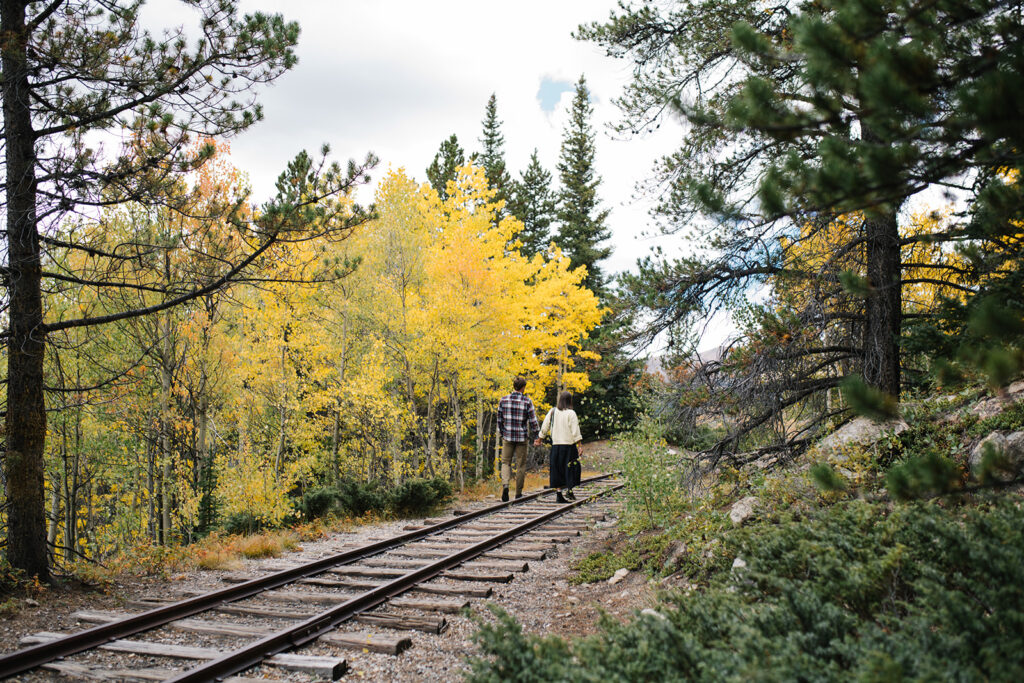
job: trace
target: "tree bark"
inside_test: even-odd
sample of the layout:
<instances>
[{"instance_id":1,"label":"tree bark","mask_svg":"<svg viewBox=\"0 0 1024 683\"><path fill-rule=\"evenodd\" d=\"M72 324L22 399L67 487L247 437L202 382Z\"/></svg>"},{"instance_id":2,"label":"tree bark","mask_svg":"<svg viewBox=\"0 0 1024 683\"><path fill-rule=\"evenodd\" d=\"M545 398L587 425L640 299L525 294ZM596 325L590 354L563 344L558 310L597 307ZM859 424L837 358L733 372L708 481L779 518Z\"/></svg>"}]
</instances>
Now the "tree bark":
<instances>
[{"instance_id":1,"label":"tree bark","mask_svg":"<svg viewBox=\"0 0 1024 683\"><path fill-rule=\"evenodd\" d=\"M460 402L458 392L458 378L457 374L453 374L450 385L452 410L455 421L454 448L455 446L455 459L457 471L457 479L460 492L464 491L464 463L462 446L463 432L463 422Z\"/></svg>"},{"instance_id":2,"label":"tree bark","mask_svg":"<svg viewBox=\"0 0 1024 683\"><path fill-rule=\"evenodd\" d=\"M8 339L8 374L6 427L7 447L5 464L8 517L7 558L12 566L44 581L50 580L47 556L44 481L44 454L46 422L43 388L45 333L42 310L40 249L36 221L36 175L35 138L30 107L31 98L26 51L26 4L18 0L3 0L0 4L0 67L3 75L2 84L6 168L6 223L10 332Z\"/></svg>"},{"instance_id":3,"label":"tree bark","mask_svg":"<svg viewBox=\"0 0 1024 683\"><path fill-rule=\"evenodd\" d=\"M485 455L484 411L484 406L482 394L478 392L476 397L477 401L476 445L476 450L475 477L477 481L481 481L483 474L483 463Z\"/></svg>"},{"instance_id":4,"label":"tree bark","mask_svg":"<svg viewBox=\"0 0 1024 683\"><path fill-rule=\"evenodd\" d=\"M170 545L172 541L172 486L174 469L173 464L173 417L171 411L171 396L173 380L174 353L171 341L171 327L170 312L161 313L162 319L156 328L161 337L160 368L161 391L160 404L160 444L161 466L161 545Z\"/></svg>"},{"instance_id":5,"label":"tree bark","mask_svg":"<svg viewBox=\"0 0 1024 683\"><path fill-rule=\"evenodd\" d=\"M865 220L867 276L873 290L866 300L866 323L864 327L863 358L863 375L865 383L899 400L901 380L899 350L899 341L901 322L901 255L896 210L880 214L869 214Z\"/></svg>"}]
</instances>

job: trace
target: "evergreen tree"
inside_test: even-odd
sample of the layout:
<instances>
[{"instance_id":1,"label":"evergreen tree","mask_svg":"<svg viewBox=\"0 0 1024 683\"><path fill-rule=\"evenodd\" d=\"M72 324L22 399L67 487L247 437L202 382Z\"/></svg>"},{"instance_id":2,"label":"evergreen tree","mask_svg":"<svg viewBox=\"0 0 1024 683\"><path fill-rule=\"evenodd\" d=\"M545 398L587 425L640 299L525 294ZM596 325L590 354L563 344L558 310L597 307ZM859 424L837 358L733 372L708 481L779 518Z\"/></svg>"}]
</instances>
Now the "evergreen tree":
<instances>
[{"instance_id":1,"label":"evergreen tree","mask_svg":"<svg viewBox=\"0 0 1024 683\"><path fill-rule=\"evenodd\" d=\"M479 140L483 146L483 151L478 157L479 163L483 168L489 185L495 192L495 201L506 201L506 208L499 211L499 215L507 213L507 204L510 198L512 186L512 181L506 167L504 156L504 138L500 130L502 122L498 120L496 99L496 95L492 93L487 103L483 123L483 137Z\"/></svg>"},{"instance_id":2,"label":"evergreen tree","mask_svg":"<svg viewBox=\"0 0 1024 683\"><path fill-rule=\"evenodd\" d=\"M4 479L6 486L7 537L5 551L11 565L44 581L48 576L44 480L44 455L47 430L45 359L47 348L62 330L93 327L166 311L249 276L252 266L277 243L348 230L366 217L360 210L353 214L347 202L328 200L364 181L372 158L363 165L350 164L348 172L316 162L302 152L279 178L277 197L264 205L257 219L247 218L241 201L217 208L201 219L232 225L245 248L233 258L216 258L216 263L168 289L116 276L124 262L122 247L146 244L152 252L162 247L140 231L118 246L99 248L74 231L66 235L59 230L64 219L123 202L185 213L190 193L181 191L183 177L201 167L215 153L211 145L195 145L195 135L226 136L240 132L262 118L253 87L275 79L296 63L297 24L263 13L240 16L233 1L199 0L185 4L202 28L202 40L187 44L183 27L155 35L145 29L140 15L143 3L131 0L41 2L0 1L3 126L6 230L0 250L6 258L2 297L7 303L4 337L7 351ZM113 313L93 317L84 309L56 320L43 316L69 287L97 287L121 307ZM90 255L89 273L43 270L55 251ZM97 147L93 142L112 131L124 131L125 144ZM147 291L146 303L133 307L128 292Z\"/></svg>"},{"instance_id":3,"label":"evergreen tree","mask_svg":"<svg viewBox=\"0 0 1024 683\"><path fill-rule=\"evenodd\" d=\"M583 75L577 83L569 121L564 132L558 166L561 184L558 200L557 217L559 221L558 244L569 257L573 267L586 266L588 271L585 283L588 288L603 296L605 288L605 277L598 263L610 255L611 248L601 244L611 236L605 224L609 211L599 209L597 189L601 181L594 171L595 137L589 121L592 113L589 92Z\"/></svg>"},{"instance_id":4,"label":"evergreen tree","mask_svg":"<svg viewBox=\"0 0 1024 683\"><path fill-rule=\"evenodd\" d=\"M518 237L522 243L520 250L525 256L532 256L547 249L551 239L550 227L556 215L556 200L551 186L552 176L539 162L536 149L534 149L527 167L521 174L520 180L513 183L513 190L509 205L509 212L521 221L525 227Z\"/></svg>"},{"instance_id":5,"label":"evergreen tree","mask_svg":"<svg viewBox=\"0 0 1024 683\"><path fill-rule=\"evenodd\" d=\"M454 133L448 139L442 142L430 166L425 170L429 183L443 201L449 198L447 183L457 180L457 168L466 164L464 151L460 145Z\"/></svg>"},{"instance_id":6,"label":"evergreen tree","mask_svg":"<svg viewBox=\"0 0 1024 683\"><path fill-rule=\"evenodd\" d=\"M750 288L781 278L813 295L791 318L801 338L831 341L784 349L787 364L801 357L804 372L774 393L773 408L750 423L762 425L788 408L842 382L851 353L868 389L897 398L901 387L900 349L902 287L917 282L941 282L949 266L937 264L931 276L904 276L922 264L901 262L900 246L967 242L987 255L998 249L1004 263L1021 249L1005 237L1019 232L1021 209L1019 176L1021 139L1022 25L1012 3L992 0L917 5L840 0L770 9L748 0L719 3L626 6L607 23L582 28L581 36L603 43L612 56L635 58L637 78L620 101L627 115L621 129L635 133L654 124L665 112L678 112L691 124L679 149L659 164L659 179L667 185L659 211L674 229L691 228L698 216L711 217L712 230L698 235L707 252L672 262L646 261L630 287L637 300L656 310L659 328L738 300ZM897 218L903 200L932 184L964 187L963 178L973 176L977 199L970 221L953 221L933 234L902 234ZM837 234L837 212L861 216L855 230ZM830 252L807 260L806 244L830 244ZM787 346L794 335L779 328L777 316L767 318ZM854 269L836 273L834 263L855 257ZM774 330L762 327L768 341Z\"/></svg>"}]
</instances>

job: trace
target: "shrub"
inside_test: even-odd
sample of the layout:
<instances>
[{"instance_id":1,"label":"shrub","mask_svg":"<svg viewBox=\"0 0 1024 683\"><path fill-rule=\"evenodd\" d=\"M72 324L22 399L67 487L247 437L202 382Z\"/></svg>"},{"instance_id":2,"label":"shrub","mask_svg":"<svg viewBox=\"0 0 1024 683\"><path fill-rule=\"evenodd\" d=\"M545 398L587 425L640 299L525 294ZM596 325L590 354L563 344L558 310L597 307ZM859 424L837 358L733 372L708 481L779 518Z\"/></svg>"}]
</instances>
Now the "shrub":
<instances>
[{"instance_id":1,"label":"shrub","mask_svg":"<svg viewBox=\"0 0 1024 683\"><path fill-rule=\"evenodd\" d=\"M623 454L622 467L626 483L626 506L627 520L640 528L651 528L671 520L680 508L684 495L680 485L681 477L681 468L685 467L682 456L669 449L664 437L664 426L646 417L636 428L617 443Z\"/></svg>"},{"instance_id":2,"label":"shrub","mask_svg":"<svg viewBox=\"0 0 1024 683\"><path fill-rule=\"evenodd\" d=\"M331 487L322 487L305 492L302 496L297 505L303 519L309 520L318 519L327 515L337 508L340 496L338 489Z\"/></svg>"},{"instance_id":3,"label":"shrub","mask_svg":"<svg viewBox=\"0 0 1024 683\"><path fill-rule=\"evenodd\" d=\"M337 489L338 508L343 512L351 516L359 517L371 512L383 512L388 506L389 501L386 492L380 490L378 482L364 483L352 480L345 480L340 483Z\"/></svg>"},{"instance_id":4,"label":"shrub","mask_svg":"<svg viewBox=\"0 0 1024 683\"><path fill-rule=\"evenodd\" d=\"M278 557L286 550L293 549L297 545L298 537L292 532L279 532L277 533L263 534L245 537L238 542L239 553L248 558L255 558Z\"/></svg>"},{"instance_id":5,"label":"shrub","mask_svg":"<svg viewBox=\"0 0 1024 683\"><path fill-rule=\"evenodd\" d=\"M1024 513L1014 501L1002 499L970 510L923 503L893 506L855 502L840 504L809 517L742 529L724 539L729 551L747 562L744 569L718 571L704 591L671 595L655 614L642 614L624 624L605 618L597 635L569 643L557 638L525 635L512 618L500 613L497 624L482 625L475 637L483 656L472 659L469 680L608 681L659 680L1024 680L1024 651L1019 644L1024 625Z\"/></svg>"},{"instance_id":6,"label":"shrub","mask_svg":"<svg viewBox=\"0 0 1024 683\"><path fill-rule=\"evenodd\" d=\"M223 523L223 528L226 533L231 534L253 534L259 532L264 526L263 520L250 512L237 512L228 516Z\"/></svg>"},{"instance_id":7,"label":"shrub","mask_svg":"<svg viewBox=\"0 0 1024 683\"><path fill-rule=\"evenodd\" d=\"M228 549L218 548L214 548L207 550L200 550L197 554L197 565L200 569L207 570L236 570L241 568L242 566L236 554Z\"/></svg>"},{"instance_id":8,"label":"shrub","mask_svg":"<svg viewBox=\"0 0 1024 683\"><path fill-rule=\"evenodd\" d=\"M432 510L449 501L452 496L452 488L446 480L439 478L428 479L414 478L403 482L392 491L391 502L393 510L400 515L417 516L428 514Z\"/></svg>"}]
</instances>

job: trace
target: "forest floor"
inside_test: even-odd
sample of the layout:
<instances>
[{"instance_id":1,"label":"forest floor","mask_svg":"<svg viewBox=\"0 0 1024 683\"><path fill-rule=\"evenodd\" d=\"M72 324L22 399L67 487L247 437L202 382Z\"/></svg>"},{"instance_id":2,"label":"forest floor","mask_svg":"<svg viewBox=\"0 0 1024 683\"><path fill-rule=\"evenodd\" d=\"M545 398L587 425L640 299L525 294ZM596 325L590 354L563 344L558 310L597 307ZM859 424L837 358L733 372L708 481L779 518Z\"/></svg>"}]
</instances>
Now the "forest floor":
<instances>
[{"instance_id":1,"label":"forest floor","mask_svg":"<svg viewBox=\"0 0 1024 683\"><path fill-rule=\"evenodd\" d=\"M127 601L145 598L179 598L225 586L220 577L226 573L257 575L337 553L343 545L363 543L401 533L410 520L361 524L346 531L330 532L313 541L302 541L298 547L275 558L241 560L241 565L222 570L192 570L145 576L122 575L96 586L73 582L37 590L29 597L13 598L0 606L0 653L18 649L19 638L42 630L71 632L88 627L71 616L78 610L124 611ZM612 512L606 519L544 561L530 563L530 570L517 576L511 584L498 585L490 601L474 600L473 611L488 621L494 619L484 605L493 601L515 616L528 633L579 636L595 632L601 613L619 619L654 603L654 587L642 573L633 572L614 585L605 581L579 586L570 583L573 562L594 552L605 552L620 542ZM365 680L460 680L466 668L465 657L477 650L470 639L477 626L464 615L448 616L449 628L440 635L414 633L412 649L398 656L341 651L350 662L350 674ZM613 469L621 456L610 441L587 443L584 476ZM451 509L495 503L495 494L481 491L474 502L463 498L441 514L451 514ZM536 470L527 481L528 492L546 482L546 471ZM48 674L18 680L69 680ZM270 675L281 679L283 671L266 671ZM311 654L329 654L315 645ZM287 680L308 680L290 676Z\"/></svg>"}]
</instances>

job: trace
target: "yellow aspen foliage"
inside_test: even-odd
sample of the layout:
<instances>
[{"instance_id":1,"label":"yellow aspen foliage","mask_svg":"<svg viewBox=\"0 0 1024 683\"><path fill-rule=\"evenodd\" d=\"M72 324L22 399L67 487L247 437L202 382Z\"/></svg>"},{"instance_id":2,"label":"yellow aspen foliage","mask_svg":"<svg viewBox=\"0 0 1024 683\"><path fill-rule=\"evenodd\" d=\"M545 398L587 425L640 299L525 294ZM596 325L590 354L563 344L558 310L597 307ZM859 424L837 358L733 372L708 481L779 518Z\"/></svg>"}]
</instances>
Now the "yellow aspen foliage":
<instances>
[{"instance_id":1,"label":"yellow aspen foliage","mask_svg":"<svg viewBox=\"0 0 1024 683\"><path fill-rule=\"evenodd\" d=\"M376 218L338 239L282 240L251 264L243 280L157 314L108 325L101 336L73 327L54 340L51 375L59 378L49 425L46 488L53 544L60 564L122 553L135 544L166 545L188 542L237 518L272 527L299 514L302 493L348 480L396 482L411 476L439 476L461 485L466 473L481 472L485 443L494 431L493 408L515 374L526 374L538 406L552 386L584 391L590 380L577 367L582 343L604 314L594 294L581 285L585 276L556 247L527 259L515 247L522 224L510 215L496 222L499 206L481 168L461 167L445 200L398 169L384 175L375 193ZM52 251L52 268L81 274L81 280L52 296L47 321L152 305L174 296L181 282L207 281L245 250L258 210L249 205L246 176L231 164L227 145L202 140L195 153L212 148L212 158L175 192L188 202L177 210L127 206L63 228L98 253L126 257L98 259L87 251ZM105 279L125 283L132 301L114 300L98 282ZM350 198L333 199L335 210L344 214Z\"/></svg>"}]
</instances>

